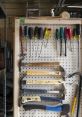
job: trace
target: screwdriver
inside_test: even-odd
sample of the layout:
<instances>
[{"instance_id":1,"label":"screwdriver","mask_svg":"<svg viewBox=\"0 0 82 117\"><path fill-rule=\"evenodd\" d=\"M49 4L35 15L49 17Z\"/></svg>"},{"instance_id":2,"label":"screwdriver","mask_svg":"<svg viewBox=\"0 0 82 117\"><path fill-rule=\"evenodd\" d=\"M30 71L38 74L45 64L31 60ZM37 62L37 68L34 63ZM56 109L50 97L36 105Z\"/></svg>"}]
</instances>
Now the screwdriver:
<instances>
[{"instance_id":1,"label":"screwdriver","mask_svg":"<svg viewBox=\"0 0 82 117\"><path fill-rule=\"evenodd\" d=\"M44 37L47 41L47 42L45 46L46 47L47 47L48 41L51 37L51 28L45 28L45 32Z\"/></svg>"},{"instance_id":2,"label":"screwdriver","mask_svg":"<svg viewBox=\"0 0 82 117\"><path fill-rule=\"evenodd\" d=\"M80 44L79 46L80 34L80 24L76 24L76 36L78 44L78 69L79 67L79 48Z\"/></svg>"},{"instance_id":3,"label":"screwdriver","mask_svg":"<svg viewBox=\"0 0 82 117\"><path fill-rule=\"evenodd\" d=\"M55 37L56 43L55 41L56 45L56 51L57 49L57 42L59 38L60 34L59 36L59 29L56 29L55 32Z\"/></svg>"},{"instance_id":4,"label":"screwdriver","mask_svg":"<svg viewBox=\"0 0 82 117\"><path fill-rule=\"evenodd\" d=\"M23 47L22 38L23 34L23 30L21 25L19 31L20 40L21 50L21 56L24 56Z\"/></svg>"},{"instance_id":5,"label":"screwdriver","mask_svg":"<svg viewBox=\"0 0 82 117\"><path fill-rule=\"evenodd\" d=\"M36 53L36 57L38 52L39 46L39 39L42 39L42 35L43 31L42 27L36 27L35 30L34 34L35 36L38 40L37 48Z\"/></svg>"},{"instance_id":6,"label":"screwdriver","mask_svg":"<svg viewBox=\"0 0 82 117\"><path fill-rule=\"evenodd\" d=\"M64 31L63 27L60 27L60 57L62 54L62 40L64 37Z\"/></svg>"},{"instance_id":7,"label":"screwdriver","mask_svg":"<svg viewBox=\"0 0 82 117\"><path fill-rule=\"evenodd\" d=\"M70 51L72 51L71 42L72 34L70 33L72 33L70 28L67 28L67 38L70 42Z\"/></svg>"},{"instance_id":8,"label":"screwdriver","mask_svg":"<svg viewBox=\"0 0 82 117\"><path fill-rule=\"evenodd\" d=\"M64 35L65 47L65 56L67 56L67 45L66 47L67 39L67 28L65 26L64 31Z\"/></svg>"},{"instance_id":9,"label":"screwdriver","mask_svg":"<svg viewBox=\"0 0 82 117\"><path fill-rule=\"evenodd\" d=\"M30 40L30 58L31 56L31 51L32 45L31 47L32 42L31 41L33 37L33 28L32 27L28 27L28 37Z\"/></svg>"},{"instance_id":10,"label":"screwdriver","mask_svg":"<svg viewBox=\"0 0 82 117\"><path fill-rule=\"evenodd\" d=\"M36 43L36 39L38 39L38 26L35 26L34 31L34 39L35 39L34 44L33 51ZM37 56L37 52L36 55L34 56Z\"/></svg>"},{"instance_id":11,"label":"screwdriver","mask_svg":"<svg viewBox=\"0 0 82 117\"><path fill-rule=\"evenodd\" d=\"M44 41L43 40L43 34L44 32L42 27L39 27L38 32L38 39L42 39L40 53L39 51L39 56L38 56L39 58L41 54Z\"/></svg>"},{"instance_id":12,"label":"screwdriver","mask_svg":"<svg viewBox=\"0 0 82 117\"><path fill-rule=\"evenodd\" d=\"M26 45L26 52L27 50L27 44L28 32L28 27L26 26L24 26L24 34Z\"/></svg>"}]
</instances>

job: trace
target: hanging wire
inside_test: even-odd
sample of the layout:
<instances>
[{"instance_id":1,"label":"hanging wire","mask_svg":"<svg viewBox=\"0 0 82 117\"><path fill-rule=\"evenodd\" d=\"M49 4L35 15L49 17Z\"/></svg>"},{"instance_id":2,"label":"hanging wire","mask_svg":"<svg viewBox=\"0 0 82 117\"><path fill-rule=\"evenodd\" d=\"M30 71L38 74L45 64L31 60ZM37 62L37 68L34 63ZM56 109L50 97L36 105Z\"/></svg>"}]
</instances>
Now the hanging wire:
<instances>
[{"instance_id":1,"label":"hanging wire","mask_svg":"<svg viewBox=\"0 0 82 117\"><path fill-rule=\"evenodd\" d=\"M59 8L58 12L59 14L61 10L64 5L64 4L66 0L63 0Z\"/></svg>"},{"instance_id":2,"label":"hanging wire","mask_svg":"<svg viewBox=\"0 0 82 117\"><path fill-rule=\"evenodd\" d=\"M59 0L56 8L54 11L54 14L56 14L62 2L62 0Z\"/></svg>"}]
</instances>

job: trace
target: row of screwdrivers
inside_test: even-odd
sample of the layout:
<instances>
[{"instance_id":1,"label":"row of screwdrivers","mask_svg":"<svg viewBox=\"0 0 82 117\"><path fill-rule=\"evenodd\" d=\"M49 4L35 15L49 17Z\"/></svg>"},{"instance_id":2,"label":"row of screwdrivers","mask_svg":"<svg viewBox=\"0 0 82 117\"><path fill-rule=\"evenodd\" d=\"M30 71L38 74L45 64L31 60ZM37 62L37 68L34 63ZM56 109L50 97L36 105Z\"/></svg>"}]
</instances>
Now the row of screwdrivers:
<instances>
[{"instance_id":1,"label":"row of screwdrivers","mask_svg":"<svg viewBox=\"0 0 82 117\"><path fill-rule=\"evenodd\" d=\"M79 43L80 35L80 25L77 24L76 26L75 24L73 28L65 27L61 27L56 29L55 33L56 45L56 50L57 48L57 40L60 40L60 57L62 54L62 43L64 40L65 44L65 57L67 54L66 50L67 48L66 43L67 45L67 40L69 40L70 44L70 50L72 50L71 47L71 40L76 39Z\"/></svg>"},{"instance_id":2,"label":"row of screwdrivers","mask_svg":"<svg viewBox=\"0 0 82 117\"><path fill-rule=\"evenodd\" d=\"M26 40L27 41L26 37L27 38L31 40L32 39L46 39L47 41L48 44L48 40L52 37L55 41L56 47L57 50L57 42L59 39L60 45L60 57L62 54L62 44L64 40L65 46L65 56L67 56L67 51L66 53L67 45L66 47L67 41L67 39L70 43L70 51L71 49L71 40L76 39L78 42L80 38L80 26L81 25L78 24L74 25L74 26L70 28L71 27L61 27L54 29L54 32L53 29L46 27L45 28L37 26L33 27L29 26L24 25L26 26L21 25L23 26L20 26L20 37L24 37ZM21 41L21 48L23 44L22 43L22 38ZM40 54L42 50L42 45L41 47L41 49ZM30 52L31 54L31 49ZM79 44L78 45L79 47ZM21 49L22 51L22 48Z\"/></svg>"},{"instance_id":3,"label":"row of screwdrivers","mask_svg":"<svg viewBox=\"0 0 82 117\"><path fill-rule=\"evenodd\" d=\"M51 36L52 32L51 28L47 28L43 29L42 27L38 27L36 26L35 28L26 26L20 26L20 36L27 37L30 39L34 39L32 38L36 39L40 39L44 38L49 39Z\"/></svg>"},{"instance_id":4,"label":"row of screwdrivers","mask_svg":"<svg viewBox=\"0 0 82 117\"><path fill-rule=\"evenodd\" d=\"M51 28L45 27L46 28L36 26L34 27L28 26L24 25L26 26L20 26L20 36L27 37L30 39L44 39L42 38L47 39L49 39L52 35L53 37L54 32ZM73 28L66 27L62 27L55 29L55 33L54 38L59 39L67 39L76 38L76 39L80 37L78 37L80 34L80 26L81 25L77 24L76 25L75 24Z\"/></svg>"}]
</instances>

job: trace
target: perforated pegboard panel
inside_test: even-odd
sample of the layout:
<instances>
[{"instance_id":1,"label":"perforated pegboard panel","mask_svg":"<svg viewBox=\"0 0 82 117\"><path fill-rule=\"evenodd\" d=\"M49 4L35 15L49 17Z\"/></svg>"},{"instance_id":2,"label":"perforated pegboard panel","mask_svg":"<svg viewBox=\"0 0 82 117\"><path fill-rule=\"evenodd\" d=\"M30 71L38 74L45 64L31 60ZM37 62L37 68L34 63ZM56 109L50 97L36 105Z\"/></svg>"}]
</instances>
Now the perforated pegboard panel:
<instances>
[{"instance_id":1,"label":"perforated pegboard panel","mask_svg":"<svg viewBox=\"0 0 82 117\"><path fill-rule=\"evenodd\" d=\"M30 23L32 24L27 23L29 24L23 24L26 25L33 27L37 26L45 28L46 27L47 27L52 29L52 34L51 38L47 41L46 39L37 40L39 39L33 40L28 40L27 43L23 43L23 45L26 49L27 46L27 51L25 51L26 55L23 61L24 62L28 62L26 63L33 62L53 62L57 61L60 62L61 66L65 69L65 72L66 76L71 73L78 71L79 67L78 62L78 45L77 40L71 40L71 51L70 48L70 43L68 40L67 45L67 56L64 56L64 42L63 40L63 45L62 56L60 56L60 43L58 39L57 46L58 46L56 51L56 41L54 35L55 29L61 27L71 27L71 28L73 27L72 23L71 26L68 22L68 24L50 24L49 23L44 25L45 24L36 24ZM60 113L45 111L41 110L37 110L25 111L24 110L21 106L18 110L18 116L16 117L60 117ZM70 79L66 77L65 82L64 84L66 89L66 93L65 100L64 99L63 103L69 103L71 107L73 99L75 91L76 83L77 85L79 77L74 77L70 78ZM40 89L54 89L54 85L50 86L51 85L23 85L25 86L21 86L26 89L31 88L36 88L37 90L38 86ZM53 81L54 77L52 76L53 77L49 76L27 76L23 79L26 80L33 79L31 80L40 79L52 79ZM31 68L32 69L48 69L49 71L49 68L41 67L36 67L38 68L32 67ZM22 72L26 71L26 70L30 69L30 67L22 67ZM29 94L26 93L25 95L29 95ZM82 51L79 51L79 55L80 53ZM31 94L31 95L35 95L36 94ZM80 48L79 46L79 50L81 50ZM54 95L49 95L52 96ZM46 48L45 46L46 44Z\"/></svg>"}]
</instances>

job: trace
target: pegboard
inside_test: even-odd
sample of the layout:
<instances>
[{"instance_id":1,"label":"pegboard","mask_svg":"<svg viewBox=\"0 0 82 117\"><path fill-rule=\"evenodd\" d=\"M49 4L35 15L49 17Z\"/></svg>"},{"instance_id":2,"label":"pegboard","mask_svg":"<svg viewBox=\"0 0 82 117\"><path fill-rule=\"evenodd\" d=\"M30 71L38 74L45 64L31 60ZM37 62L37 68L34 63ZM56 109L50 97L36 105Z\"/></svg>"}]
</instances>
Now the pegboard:
<instances>
[{"instance_id":1,"label":"pegboard","mask_svg":"<svg viewBox=\"0 0 82 117\"><path fill-rule=\"evenodd\" d=\"M19 33L19 29L20 25L24 26L25 25L33 27L37 26L45 28L46 27L51 28L52 30L52 35L48 41L45 39L37 40L39 39L33 40L28 40L27 43L24 40L23 47L28 51L24 51L26 55L25 56L23 62L27 63L34 62L56 62L54 61L60 62L61 65L65 70L66 77L69 74L77 71L80 70L80 58L81 58L80 54L82 50L80 44L79 48L78 47L78 45L77 40L71 40L71 50L70 49L70 44L68 41L67 44L67 56L64 56L64 41L63 43L62 56L60 56L59 51L60 49L59 42L57 42L58 48L56 51L56 41L54 36L54 32L56 28L61 27L70 27L72 28L74 24L81 24L81 21L76 19L65 20L61 19L52 19L54 18L48 19L24 19L21 25L21 22L20 18L15 20L15 45L14 50L15 48L14 55L14 93L14 117L60 117L60 113L47 111L40 110L36 110L24 111L23 107L18 107L19 88L19 81L20 77L18 64L20 57L20 48ZM68 77L65 78L65 82L64 84L66 89L66 93L65 100L64 99L63 103L69 103L71 107L75 91L76 84L78 84L79 79L77 76L69 79ZM22 85L22 87L23 89L34 88L38 89L38 87L41 89L51 89L53 90L55 86L53 85ZM44 80L45 79L49 79L54 80L54 77L48 76L27 76L22 80L29 80L29 79L33 80L40 79ZM41 67L21 67L21 71L24 72L27 70L32 69L40 70L39 69L49 70L49 68ZM36 95L34 94L29 94L25 93L24 95ZM79 59L78 56L78 49L79 49ZM52 96L54 95L50 95L48 96ZM80 39L79 42L80 43ZM46 48L45 46L46 44ZM70 113L69 114L70 116Z\"/></svg>"}]
</instances>

